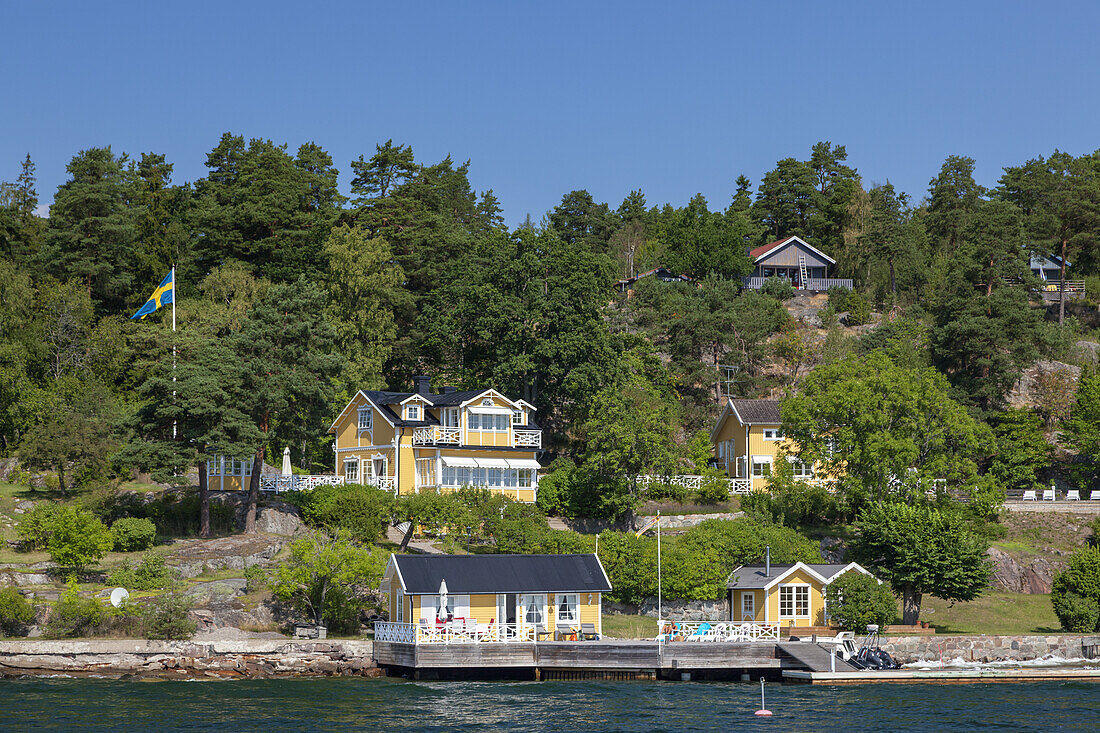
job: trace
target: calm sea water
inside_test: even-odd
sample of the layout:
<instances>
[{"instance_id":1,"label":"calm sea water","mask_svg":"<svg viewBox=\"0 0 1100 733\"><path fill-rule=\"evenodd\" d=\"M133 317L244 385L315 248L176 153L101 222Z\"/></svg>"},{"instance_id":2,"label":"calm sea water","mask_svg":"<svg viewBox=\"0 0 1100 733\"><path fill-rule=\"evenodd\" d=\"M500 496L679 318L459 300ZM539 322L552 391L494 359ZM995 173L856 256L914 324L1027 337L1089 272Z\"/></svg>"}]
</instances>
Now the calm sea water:
<instances>
[{"instance_id":1,"label":"calm sea water","mask_svg":"<svg viewBox=\"0 0 1100 733\"><path fill-rule=\"evenodd\" d=\"M106 731L128 733L151 731L218 731L225 733L260 731L620 731L928 731L1095 731L1100 729L1100 683L1040 683L967 685L891 684L834 687L768 684L767 705L775 714L774 719L755 719L753 713L759 706L759 686L736 683L572 682L516 683L486 682L414 682L392 679L327 679L191 682L164 681L142 682L55 678L0 681L0 731Z\"/></svg>"}]
</instances>

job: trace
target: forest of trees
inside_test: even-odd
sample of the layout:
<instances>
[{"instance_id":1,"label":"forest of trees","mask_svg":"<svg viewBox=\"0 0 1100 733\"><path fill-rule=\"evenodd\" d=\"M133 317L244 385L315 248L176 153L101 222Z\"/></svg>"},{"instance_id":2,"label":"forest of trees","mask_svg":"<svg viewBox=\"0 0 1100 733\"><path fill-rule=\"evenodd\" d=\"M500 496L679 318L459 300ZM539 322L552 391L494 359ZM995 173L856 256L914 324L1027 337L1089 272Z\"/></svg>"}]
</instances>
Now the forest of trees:
<instances>
[{"instance_id":1,"label":"forest of trees","mask_svg":"<svg viewBox=\"0 0 1100 733\"><path fill-rule=\"evenodd\" d=\"M1095 480L1100 388L1087 370L1075 404L1072 385L1049 386L1050 404L1038 410L1007 410L1006 395L1024 369L1040 358L1069 359L1077 341L1094 338L1096 325L1080 309L1031 301L1029 255L1057 254L1073 263L1072 277L1087 279L1092 304L1100 293L1100 152L1076 156L1058 151L1007 168L993 190L975 183L973 159L951 155L919 202L885 184L868 185L848 163L844 146L818 142L804 159L782 159L757 185L731 171L731 199L713 204L698 194L682 206L652 204L636 189L615 207L582 190L568 192L546 216L509 229L492 190L477 193L468 182L469 163L417 161L411 148L388 140L350 162L350 198L340 193L333 158L314 142L298 148L226 133L207 156L205 178L177 183L165 155L90 148L75 154L46 218L39 216L34 162L28 154L13 181L0 184L0 451L20 454L25 466L58 470L61 487L114 480L142 469L165 481L214 454L270 456L289 444L295 464L309 470L332 469L327 425L356 389L407 389L416 373L459 388L491 386L534 403L550 458L560 467L558 510L615 513L624 477L645 471L703 471L709 451L707 436L724 390L718 367L734 367L733 393L750 396L795 392L815 367L882 354L874 369L934 370L930 389L942 388L978 440L963 482L987 475L1010 489L1036 482L1053 468L1055 442L1077 456L1058 469L1083 483ZM837 260L836 276L855 279L854 295L834 294L818 329L794 319L774 292L741 292L741 277L751 271L748 248L796 234ZM167 308L139 322L129 319L173 265L177 273L177 333L166 326ZM693 278L695 285L640 280L628 298L611 288L615 280L660 265ZM857 337L834 318L863 302L887 316Z\"/></svg>"}]
</instances>

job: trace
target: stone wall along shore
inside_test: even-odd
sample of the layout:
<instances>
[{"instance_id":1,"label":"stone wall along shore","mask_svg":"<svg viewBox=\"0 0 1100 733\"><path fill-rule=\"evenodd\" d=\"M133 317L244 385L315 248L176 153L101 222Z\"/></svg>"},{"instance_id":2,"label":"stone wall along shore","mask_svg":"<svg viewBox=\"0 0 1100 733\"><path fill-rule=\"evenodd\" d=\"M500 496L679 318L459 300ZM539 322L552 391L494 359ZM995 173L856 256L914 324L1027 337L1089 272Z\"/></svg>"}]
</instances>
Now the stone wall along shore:
<instances>
[{"instance_id":1,"label":"stone wall along shore","mask_svg":"<svg viewBox=\"0 0 1100 733\"><path fill-rule=\"evenodd\" d=\"M0 640L0 677L65 674L76 676L124 676L178 678L247 678L344 675L381 676L372 659L372 642L355 640L295 641L280 639L177 641L111 640Z\"/></svg>"},{"instance_id":2,"label":"stone wall along shore","mask_svg":"<svg viewBox=\"0 0 1100 733\"><path fill-rule=\"evenodd\" d=\"M1077 635L991 636L931 636L892 637L882 643L882 647L901 664L920 662L938 663L942 659L944 663L983 663L1009 661L1027 661L1048 658L1058 658L1070 660L1089 659L1100 659L1100 637Z\"/></svg>"}]
</instances>

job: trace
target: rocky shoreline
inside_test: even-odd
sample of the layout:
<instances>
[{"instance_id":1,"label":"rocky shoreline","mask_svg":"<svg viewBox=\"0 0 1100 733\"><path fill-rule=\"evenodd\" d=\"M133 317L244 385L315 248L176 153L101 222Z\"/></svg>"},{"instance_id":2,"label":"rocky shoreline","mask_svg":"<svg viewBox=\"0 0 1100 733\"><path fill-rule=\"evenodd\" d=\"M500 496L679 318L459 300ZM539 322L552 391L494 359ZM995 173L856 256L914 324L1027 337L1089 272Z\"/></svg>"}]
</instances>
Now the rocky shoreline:
<instances>
[{"instance_id":1,"label":"rocky shoreline","mask_svg":"<svg viewBox=\"0 0 1100 733\"><path fill-rule=\"evenodd\" d=\"M278 639L242 639L179 641L157 641L122 639L94 640L0 640L0 677L13 677L58 675L118 678L205 679L263 678L313 676L382 676L382 671L373 663L373 642L353 640L298 641L282 638Z\"/></svg>"}]
</instances>

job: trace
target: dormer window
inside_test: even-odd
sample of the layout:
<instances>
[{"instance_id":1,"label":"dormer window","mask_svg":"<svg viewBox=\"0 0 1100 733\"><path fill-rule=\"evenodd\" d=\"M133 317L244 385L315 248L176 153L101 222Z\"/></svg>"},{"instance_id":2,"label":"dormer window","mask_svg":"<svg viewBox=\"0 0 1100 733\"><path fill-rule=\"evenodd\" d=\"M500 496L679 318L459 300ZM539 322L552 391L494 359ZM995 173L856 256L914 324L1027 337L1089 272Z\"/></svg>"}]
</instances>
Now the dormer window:
<instances>
[{"instance_id":1,"label":"dormer window","mask_svg":"<svg viewBox=\"0 0 1100 733\"><path fill-rule=\"evenodd\" d=\"M524 425L525 423L523 410L513 410L512 415L512 425Z\"/></svg>"},{"instance_id":2,"label":"dormer window","mask_svg":"<svg viewBox=\"0 0 1100 733\"><path fill-rule=\"evenodd\" d=\"M372 410L368 407L358 408L358 430L363 431L367 431L372 430Z\"/></svg>"},{"instance_id":3,"label":"dormer window","mask_svg":"<svg viewBox=\"0 0 1100 733\"><path fill-rule=\"evenodd\" d=\"M410 404L405 406L405 419L409 421L420 421L422 418L421 406L418 404Z\"/></svg>"}]
</instances>

